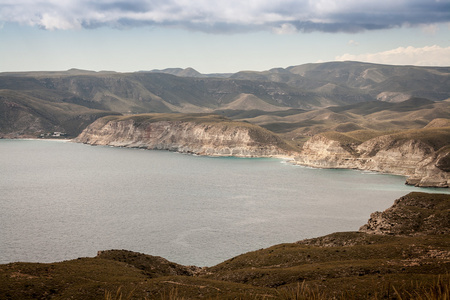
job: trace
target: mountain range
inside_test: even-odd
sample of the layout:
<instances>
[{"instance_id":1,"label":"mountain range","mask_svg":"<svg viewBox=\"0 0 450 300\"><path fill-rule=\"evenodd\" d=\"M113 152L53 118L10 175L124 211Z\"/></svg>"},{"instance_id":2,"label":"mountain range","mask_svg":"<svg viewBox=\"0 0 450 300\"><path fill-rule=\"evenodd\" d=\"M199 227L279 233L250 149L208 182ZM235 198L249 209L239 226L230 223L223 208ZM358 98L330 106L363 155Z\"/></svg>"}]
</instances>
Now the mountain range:
<instances>
[{"instance_id":1,"label":"mountain range","mask_svg":"<svg viewBox=\"0 0 450 300\"><path fill-rule=\"evenodd\" d=\"M277 68L262 72L244 71L233 74L201 74L192 68L182 69L177 68L129 73L120 73L108 71L95 72L75 69L59 72L28 72L0 73L0 112L2 116L0 123L0 136L6 137L23 136L34 136L43 132L60 131L74 137L90 123L99 117L110 114L127 114L168 112L187 113L197 112L222 114L232 119L247 120L279 133L294 132L298 135L310 134L323 130L314 126L320 118L330 120L336 119L342 127L355 128L359 126L371 128L369 122L362 124L357 120L381 111L386 111L401 112L406 124L415 122L422 125L429 121L432 113L423 120L414 120L408 117L405 110L398 107L396 103L413 98L418 98L419 109L433 106L437 117L448 116L448 101L442 101L450 98L450 67L389 66L356 62L329 62L331 63L308 64L283 68ZM314 115L314 118L304 117Z\"/></svg>"},{"instance_id":2,"label":"mountain range","mask_svg":"<svg viewBox=\"0 0 450 300\"><path fill-rule=\"evenodd\" d=\"M297 152L295 162L304 165L338 168L355 168L410 176L406 183L422 186L449 187L450 180L450 67L389 66L356 62L332 62L273 69L262 72L245 71L232 74L201 74L190 67L123 73L107 71L97 72L74 69L60 72L0 73L0 138L34 137L60 131L69 137L85 138L81 142L99 144L102 137L106 144L171 150L178 142L177 151L184 146L187 153L195 153L195 146L185 144L194 141L195 133L203 138L197 144L204 146L205 136L228 141L230 147L247 147L238 144L239 133L246 132L250 144L259 150L271 140L283 150ZM357 232L336 233L314 239L279 245L240 255L210 268L178 265L161 258L123 250L101 251L96 258L84 258L52 264L16 263L0 266L0 298L23 299L58 297L113 299L145 297L167 299L185 298L294 299L385 299L410 298L438 299L449 296L449 195L412 193L396 201L394 206L382 213L373 213L368 223ZM211 149L217 151L218 145L211 142ZM146 142L136 132L147 138Z\"/></svg>"}]
</instances>

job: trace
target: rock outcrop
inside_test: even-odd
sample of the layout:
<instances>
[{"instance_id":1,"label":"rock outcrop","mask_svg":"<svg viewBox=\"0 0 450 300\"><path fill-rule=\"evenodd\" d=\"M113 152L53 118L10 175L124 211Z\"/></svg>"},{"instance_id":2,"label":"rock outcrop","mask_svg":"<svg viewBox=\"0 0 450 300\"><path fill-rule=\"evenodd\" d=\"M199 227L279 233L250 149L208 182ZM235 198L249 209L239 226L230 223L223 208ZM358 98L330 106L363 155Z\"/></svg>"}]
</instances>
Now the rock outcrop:
<instances>
[{"instance_id":1,"label":"rock outcrop","mask_svg":"<svg viewBox=\"0 0 450 300\"><path fill-rule=\"evenodd\" d=\"M393 206L382 212L376 212L372 213L367 224L363 225L359 231L372 234L387 235L423 235L450 234L450 195L446 194L429 194L413 192L396 200Z\"/></svg>"},{"instance_id":2,"label":"rock outcrop","mask_svg":"<svg viewBox=\"0 0 450 300\"><path fill-rule=\"evenodd\" d=\"M425 187L450 187L450 147L446 146L440 147L446 144L450 132L450 128L428 129L402 135L396 134L379 136L368 140L362 143L351 139L334 138L323 134L316 135L306 142L300 156L295 160L299 164L322 168L341 168L367 170L393 174L407 176L407 184ZM436 140L441 139L439 143L431 138L438 130L440 135Z\"/></svg>"},{"instance_id":3,"label":"rock outcrop","mask_svg":"<svg viewBox=\"0 0 450 300\"><path fill-rule=\"evenodd\" d=\"M343 145L338 141L326 137L320 134L314 136L304 144L302 151L300 156L296 157L296 163L310 166L320 168L356 168L355 158L348 149L345 149Z\"/></svg>"},{"instance_id":4,"label":"rock outcrop","mask_svg":"<svg viewBox=\"0 0 450 300\"><path fill-rule=\"evenodd\" d=\"M74 141L95 145L102 145L176 151L184 153L191 153L200 155L221 156L254 157L290 156L289 146L281 139L274 134L258 126L242 122L234 122L219 116L203 115L163 114L146 114L124 117L107 117L96 121L86 128Z\"/></svg>"}]
</instances>

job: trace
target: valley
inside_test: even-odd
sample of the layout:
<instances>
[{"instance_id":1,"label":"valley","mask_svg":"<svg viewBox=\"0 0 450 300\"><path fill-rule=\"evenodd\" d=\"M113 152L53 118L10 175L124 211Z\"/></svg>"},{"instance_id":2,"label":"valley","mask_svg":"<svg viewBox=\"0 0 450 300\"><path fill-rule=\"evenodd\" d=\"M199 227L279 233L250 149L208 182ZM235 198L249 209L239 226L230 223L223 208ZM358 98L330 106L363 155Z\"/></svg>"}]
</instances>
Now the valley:
<instances>
[{"instance_id":1,"label":"valley","mask_svg":"<svg viewBox=\"0 0 450 300\"><path fill-rule=\"evenodd\" d=\"M448 102L443 101L450 98L450 68L376 65L356 62L336 62L334 63L311 64L275 69L263 72L239 72L235 74L222 74L202 75L192 69L166 70L133 73L95 72L75 69L59 72L32 72L0 73L0 111L5 117L0 125L0 135L17 136L36 133L47 128L58 128L74 137L91 121L106 114L174 113L211 113L224 115L236 120L245 120L263 126L278 133L292 133L297 136L314 134L319 131L334 130L338 123L345 123L336 130L356 129L360 127L384 130L396 122L395 128L406 129L425 125L434 118L448 117ZM398 104L411 98L416 99L414 103ZM20 122L26 120L33 120L33 126ZM390 116L379 117L388 111ZM422 111L427 113L422 118ZM372 115L365 121L367 115Z\"/></svg>"}]
</instances>

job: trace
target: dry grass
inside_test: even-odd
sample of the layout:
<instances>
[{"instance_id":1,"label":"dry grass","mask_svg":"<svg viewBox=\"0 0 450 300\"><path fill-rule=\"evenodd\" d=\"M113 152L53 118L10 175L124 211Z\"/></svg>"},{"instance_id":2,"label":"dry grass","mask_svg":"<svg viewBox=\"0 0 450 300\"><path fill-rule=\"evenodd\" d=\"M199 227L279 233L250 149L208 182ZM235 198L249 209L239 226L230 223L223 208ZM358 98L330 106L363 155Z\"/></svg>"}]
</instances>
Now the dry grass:
<instances>
[{"instance_id":1,"label":"dry grass","mask_svg":"<svg viewBox=\"0 0 450 300\"><path fill-rule=\"evenodd\" d=\"M295 288L291 287L286 288L282 288L278 290L278 298L284 300L319 300L328 299L327 295L320 291L318 287L313 288L308 285L303 281L302 283L298 282L297 286Z\"/></svg>"},{"instance_id":2,"label":"dry grass","mask_svg":"<svg viewBox=\"0 0 450 300\"><path fill-rule=\"evenodd\" d=\"M128 300L132 299L133 295L133 291L127 294L129 295L124 296L122 291L122 287L119 287L116 292L117 293L113 293L107 290L105 290L105 300Z\"/></svg>"},{"instance_id":3,"label":"dry grass","mask_svg":"<svg viewBox=\"0 0 450 300\"><path fill-rule=\"evenodd\" d=\"M286 299L418 299L449 299L450 281L450 236L446 234L401 236L391 235L373 235L360 232L343 232L294 243L282 244L240 255L213 267L198 269L193 273L174 274L170 262L141 254L120 250L106 253L95 258L84 258L49 264L27 263L16 263L0 265L0 299L95 299L118 300L143 299L247 299L251 300ZM435 202L438 194L412 193L420 205L425 205L427 200ZM431 209L442 210L447 208L439 206ZM406 210L402 210L403 215L411 214ZM438 197L449 198L444 194ZM441 222L441 226L448 226Z\"/></svg>"},{"instance_id":4,"label":"dry grass","mask_svg":"<svg viewBox=\"0 0 450 300\"><path fill-rule=\"evenodd\" d=\"M449 300L450 298L450 278L449 274L444 276L439 276L435 283L428 287L423 287L414 292L404 291L398 291L394 288L395 293L399 300Z\"/></svg>"}]
</instances>

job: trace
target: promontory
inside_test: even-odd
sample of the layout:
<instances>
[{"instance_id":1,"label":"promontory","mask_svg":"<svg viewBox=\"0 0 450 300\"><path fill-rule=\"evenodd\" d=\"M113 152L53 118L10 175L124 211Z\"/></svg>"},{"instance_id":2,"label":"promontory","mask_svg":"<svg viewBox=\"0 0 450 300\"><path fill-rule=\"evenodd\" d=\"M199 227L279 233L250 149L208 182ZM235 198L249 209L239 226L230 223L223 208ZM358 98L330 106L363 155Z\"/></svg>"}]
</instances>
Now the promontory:
<instances>
[{"instance_id":1,"label":"promontory","mask_svg":"<svg viewBox=\"0 0 450 300\"><path fill-rule=\"evenodd\" d=\"M141 148L157 150L167 150L201 155L220 156L253 157L266 157L291 156L294 149L275 134L259 126L244 122L236 122L217 115L201 114L143 114L128 116L110 116L99 119L87 127L74 141L95 145L107 145L121 147Z\"/></svg>"}]
</instances>

